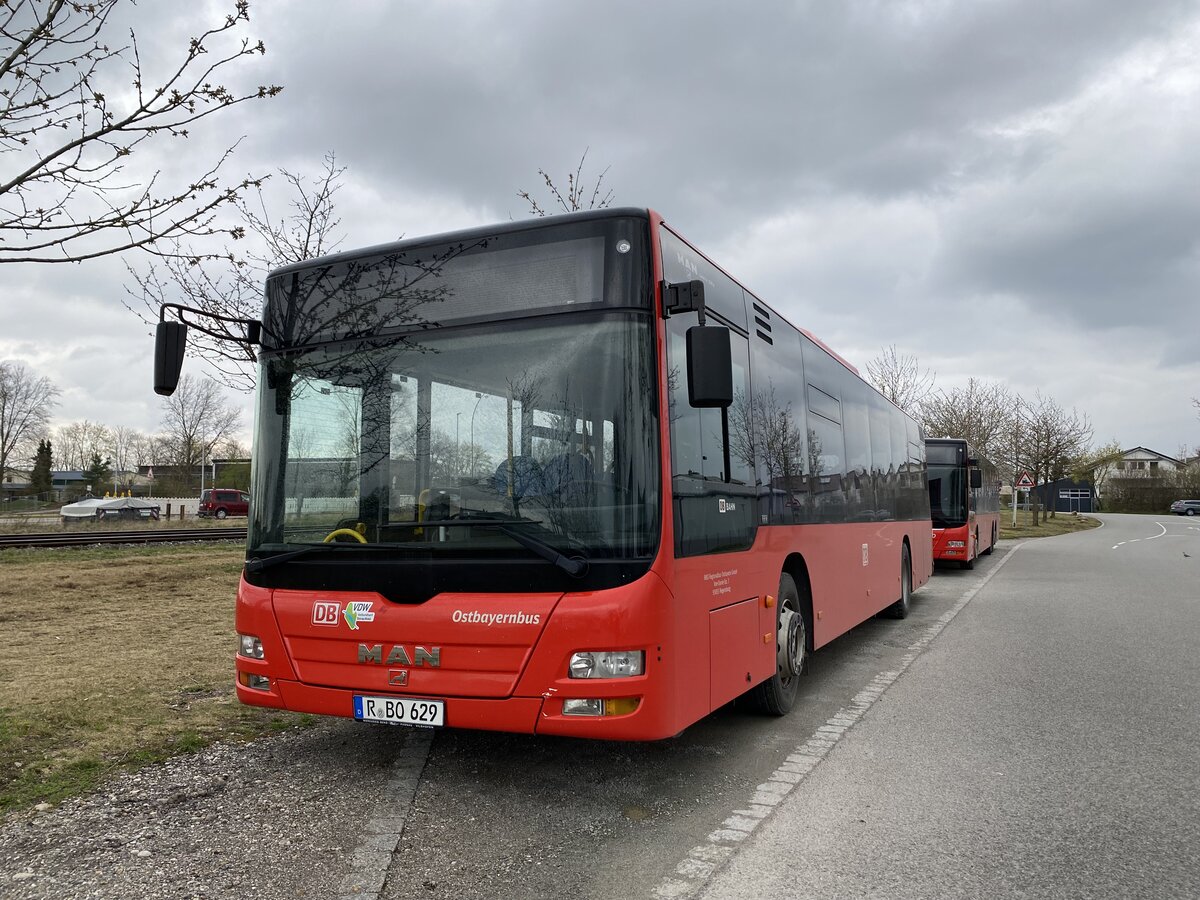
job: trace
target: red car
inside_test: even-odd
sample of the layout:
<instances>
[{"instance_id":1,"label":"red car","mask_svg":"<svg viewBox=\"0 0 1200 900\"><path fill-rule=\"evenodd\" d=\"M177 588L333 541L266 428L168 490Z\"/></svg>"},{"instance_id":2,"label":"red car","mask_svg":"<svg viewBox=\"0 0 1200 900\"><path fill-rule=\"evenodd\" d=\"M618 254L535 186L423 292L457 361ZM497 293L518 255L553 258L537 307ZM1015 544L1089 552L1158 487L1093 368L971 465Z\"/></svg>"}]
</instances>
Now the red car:
<instances>
[{"instance_id":1,"label":"red car","mask_svg":"<svg viewBox=\"0 0 1200 900\"><path fill-rule=\"evenodd\" d=\"M230 489L203 490L199 503L198 512L199 517L214 517L218 519L224 519L229 516L248 516L249 495L241 491Z\"/></svg>"}]
</instances>

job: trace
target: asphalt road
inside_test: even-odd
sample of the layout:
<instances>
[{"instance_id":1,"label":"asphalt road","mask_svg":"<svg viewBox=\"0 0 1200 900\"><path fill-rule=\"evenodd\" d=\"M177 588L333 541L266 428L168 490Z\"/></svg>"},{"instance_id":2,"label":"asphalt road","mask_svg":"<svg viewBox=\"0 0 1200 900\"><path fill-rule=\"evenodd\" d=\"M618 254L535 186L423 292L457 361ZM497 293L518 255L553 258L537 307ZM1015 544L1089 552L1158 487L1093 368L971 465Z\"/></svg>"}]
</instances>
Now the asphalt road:
<instances>
[{"instance_id":1,"label":"asphalt road","mask_svg":"<svg viewBox=\"0 0 1200 900\"><path fill-rule=\"evenodd\" d=\"M867 897L1200 897L1200 752L1198 637L1200 633L1200 522L1185 518L1107 517L1102 530L1001 546L972 570L942 569L916 594L909 619L869 621L817 653L797 708L780 720L726 707L670 740L643 745L455 731L412 731L330 720L247 746L225 745L123 778L102 792L0 827L0 894L6 897L173 898L488 898Z\"/></svg>"},{"instance_id":2,"label":"asphalt road","mask_svg":"<svg viewBox=\"0 0 1200 900\"><path fill-rule=\"evenodd\" d=\"M1200 703L1200 524L1183 517L1109 516L1098 530L1025 543L884 696L705 885L704 897L1024 897L1200 897Z\"/></svg>"}]
</instances>

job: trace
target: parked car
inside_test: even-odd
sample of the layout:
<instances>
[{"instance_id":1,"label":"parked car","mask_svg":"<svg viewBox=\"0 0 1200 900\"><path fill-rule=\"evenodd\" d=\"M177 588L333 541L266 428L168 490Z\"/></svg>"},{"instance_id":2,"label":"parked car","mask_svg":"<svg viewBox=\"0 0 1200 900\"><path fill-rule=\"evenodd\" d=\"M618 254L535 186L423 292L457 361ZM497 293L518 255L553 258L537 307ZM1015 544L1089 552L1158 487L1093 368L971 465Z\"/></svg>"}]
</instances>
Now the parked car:
<instances>
[{"instance_id":1,"label":"parked car","mask_svg":"<svg viewBox=\"0 0 1200 900\"><path fill-rule=\"evenodd\" d=\"M230 489L212 489L203 491L200 498L198 510L198 517L214 517L218 519L224 519L229 516L248 516L249 495L241 491Z\"/></svg>"},{"instance_id":2,"label":"parked car","mask_svg":"<svg viewBox=\"0 0 1200 900\"><path fill-rule=\"evenodd\" d=\"M1176 500L1171 505L1171 510L1174 514L1191 516L1200 515L1200 500Z\"/></svg>"}]
</instances>

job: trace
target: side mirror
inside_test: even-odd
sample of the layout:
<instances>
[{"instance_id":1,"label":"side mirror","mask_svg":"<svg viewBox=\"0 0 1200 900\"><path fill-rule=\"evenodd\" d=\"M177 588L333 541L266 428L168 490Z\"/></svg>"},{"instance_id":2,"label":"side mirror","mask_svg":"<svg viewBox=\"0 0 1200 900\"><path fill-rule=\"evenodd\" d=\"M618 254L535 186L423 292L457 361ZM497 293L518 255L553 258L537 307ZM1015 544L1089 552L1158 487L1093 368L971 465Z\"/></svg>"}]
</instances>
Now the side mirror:
<instances>
[{"instance_id":1,"label":"side mirror","mask_svg":"<svg viewBox=\"0 0 1200 900\"><path fill-rule=\"evenodd\" d=\"M981 470L977 469L970 469L970 487L974 489L981 488L983 483Z\"/></svg>"},{"instance_id":2,"label":"side mirror","mask_svg":"<svg viewBox=\"0 0 1200 900\"><path fill-rule=\"evenodd\" d=\"M159 320L156 330L154 369L154 389L157 394L169 396L174 392L178 384L184 357L187 331L187 325L181 322Z\"/></svg>"},{"instance_id":3,"label":"side mirror","mask_svg":"<svg viewBox=\"0 0 1200 900\"><path fill-rule=\"evenodd\" d=\"M729 329L722 326L710 326L696 325L686 331L686 351L689 404L696 408L727 408L733 403L733 385L730 337Z\"/></svg>"}]
</instances>

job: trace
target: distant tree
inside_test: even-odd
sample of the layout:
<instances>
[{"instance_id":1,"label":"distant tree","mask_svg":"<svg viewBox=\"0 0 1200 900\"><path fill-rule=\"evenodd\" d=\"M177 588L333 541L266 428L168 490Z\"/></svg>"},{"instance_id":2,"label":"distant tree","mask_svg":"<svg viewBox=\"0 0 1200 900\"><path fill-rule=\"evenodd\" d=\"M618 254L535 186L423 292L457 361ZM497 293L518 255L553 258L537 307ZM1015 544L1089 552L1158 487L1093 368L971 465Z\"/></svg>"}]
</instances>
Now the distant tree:
<instances>
[{"instance_id":1,"label":"distant tree","mask_svg":"<svg viewBox=\"0 0 1200 900\"><path fill-rule=\"evenodd\" d=\"M233 437L227 437L217 444L213 449L213 457L219 459L246 459L250 457L250 451L240 441Z\"/></svg>"},{"instance_id":2,"label":"distant tree","mask_svg":"<svg viewBox=\"0 0 1200 900\"><path fill-rule=\"evenodd\" d=\"M270 270L333 253L343 240L333 201L346 167L338 167L334 153L326 154L322 173L311 177L280 169L279 174L292 188L291 213L282 217L272 212L260 185L251 199L234 203L241 218L239 250L227 248L218 255L207 255L182 242L173 242L173 252L143 269L125 265L134 283L125 290L134 303L125 305L147 325L158 321L160 304L171 301L227 318L259 320L262 311L263 285ZM246 393L254 389L257 359L254 347L191 330L187 342L221 384ZM220 323L205 322L221 333Z\"/></svg>"},{"instance_id":3,"label":"distant tree","mask_svg":"<svg viewBox=\"0 0 1200 900\"><path fill-rule=\"evenodd\" d=\"M92 493L97 496L114 488L111 461L106 458L102 458L98 453L93 453L88 466L82 472L84 482Z\"/></svg>"},{"instance_id":4,"label":"distant tree","mask_svg":"<svg viewBox=\"0 0 1200 900\"><path fill-rule=\"evenodd\" d=\"M52 480L53 461L51 440L47 439L40 439L34 459L34 464L30 480L30 493L47 500L53 487Z\"/></svg>"},{"instance_id":5,"label":"distant tree","mask_svg":"<svg viewBox=\"0 0 1200 900\"><path fill-rule=\"evenodd\" d=\"M1122 458L1122 448L1115 438L1104 445L1085 451L1073 461L1070 474L1075 482L1091 482L1094 494L1098 499L1103 497L1107 483Z\"/></svg>"},{"instance_id":6,"label":"distant tree","mask_svg":"<svg viewBox=\"0 0 1200 900\"><path fill-rule=\"evenodd\" d=\"M188 473L196 469L209 459L214 446L232 434L240 423L240 410L226 401L219 386L211 380L200 380L186 374L180 380L177 390L169 397L163 397L162 438L166 462Z\"/></svg>"},{"instance_id":7,"label":"distant tree","mask_svg":"<svg viewBox=\"0 0 1200 900\"><path fill-rule=\"evenodd\" d=\"M1093 433L1087 417L1072 409L1068 414L1053 399L1038 392L1033 403L1026 402L1021 410L1024 438L1023 443L1024 453L1035 484L1040 484L1068 471L1071 462L1083 453ZM1032 523L1037 527L1039 516L1037 495L1034 491Z\"/></svg>"},{"instance_id":8,"label":"distant tree","mask_svg":"<svg viewBox=\"0 0 1200 900\"><path fill-rule=\"evenodd\" d=\"M161 76L143 69L142 46L135 31L124 37L111 20L116 9L133 5L122 0L8 0L0 17L0 152L7 164L0 175L0 262L75 262L138 248L155 253L158 242L168 238L217 234L216 212L258 181L252 178L225 184L218 174L237 144L198 165L186 167L172 184L158 170L140 175L128 164L137 151L152 148L170 153L165 142L189 137L192 129L222 110L248 101L273 97L282 89L275 85L233 89L224 85L229 68L245 58L265 53L263 45L233 34L249 19L249 2L238 0L220 23L185 41L164 62ZM176 159L187 157L176 148Z\"/></svg>"},{"instance_id":9,"label":"distant tree","mask_svg":"<svg viewBox=\"0 0 1200 900\"><path fill-rule=\"evenodd\" d=\"M55 430L59 463L64 469L81 470L86 468L94 455L110 455L110 450L113 440L112 430L105 425L85 420L58 426Z\"/></svg>"},{"instance_id":10,"label":"distant tree","mask_svg":"<svg viewBox=\"0 0 1200 900\"><path fill-rule=\"evenodd\" d=\"M530 215L541 217L548 215L546 206L552 207L553 212L571 212L609 207L613 199L612 191L603 187L603 179L609 170L609 166L601 171L590 188L585 185L583 171L589 147L585 149L574 171L567 174L565 190L561 188L544 169L538 168L538 174L543 180L551 201L544 206L528 191L520 190L516 193L530 205Z\"/></svg>"},{"instance_id":11,"label":"distant tree","mask_svg":"<svg viewBox=\"0 0 1200 900\"><path fill-rule=\"evenodd\" d=\"M1013 417L1020 407L1021 401L1004 384L970 378L965 387L939 391L926 397L921 406L921 417L929 437L953 437L965 439L995 463L994 457L1004 455L995 446L1004 436L1012 431Z\"/></svg>"},{"instance_id":12,"label":"distant tree","mask_svg":"<svg viewBox=\"0 0 1200 900\"><path fill-rule=\"evenodd\" d=\"M138 452L144 438L137 430L127 426L118 426L109 429L109 451L115 471L119 473L128 473L134 471L139 464Z\"/></svg>"},{"instance_id":13,"label":"distant tree","mask_svg":"<svg viewBox=\"0 0 1200 900\"><path fill-rule=\"evenodd\" d=\"M219 466L215 487L230 488L248 492L250 488L250 463L232 463Z\"/></svg>"},{"instance_id":14,"label":"distant tree","mask_svg":"<svg viewBox=\"0 0 1200 900\"><path fill-rule=\"evenodd\" d=\"M915 417L920 418L922 404L934 392L935 376L929 369L922 370L915 355L899 353L894 344L882 350L880 354L868 362L866 366L869 381L890 401Z\"/></svg>"},{"instance_id":15,"label":"distant tree","mask_svg":"<svg viewBox=\"0 0 1200 900\"><path fill-rule=\"evenodd\" d=\"M35 453L34 442L45 437L50 417L60 392L46 377L37 375L18 362L0 362L0 473L4 472L14 459L31 459Z\"/></svg>"}]
</instances>

